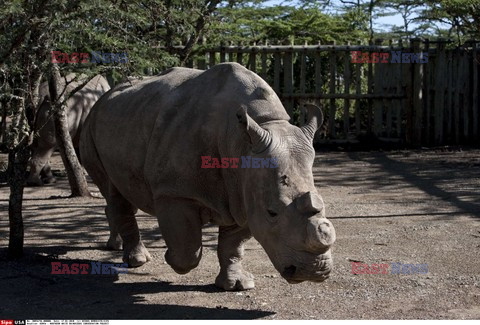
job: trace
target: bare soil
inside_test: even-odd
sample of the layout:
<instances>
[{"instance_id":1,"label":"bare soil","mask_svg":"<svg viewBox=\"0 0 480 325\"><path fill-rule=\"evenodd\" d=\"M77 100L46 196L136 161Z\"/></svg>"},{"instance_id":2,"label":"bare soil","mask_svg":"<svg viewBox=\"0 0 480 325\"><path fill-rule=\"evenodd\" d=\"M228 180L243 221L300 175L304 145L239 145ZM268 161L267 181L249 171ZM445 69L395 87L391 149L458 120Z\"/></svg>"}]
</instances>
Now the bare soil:
<instances>
[{"instance_id":1,"label":"bare soil","mask_svg":"<svg viewBox=\"0 0 480 325\"><path fill-rule=\"evenodd\" d=\"M122 253L104 250L109 230L104 214L104 200L100 198L68 199L69 188L58 153L53 157L53 167L59 178L56 184L39 188L26 188L24 201L25 257L15 261L7 260L6 247L8 243L8 188L4 183L0 189L0 319L285 319L480 319L480 150L438 150L379 152L318 152L314 172L316 184L326 203L327 215L336 228L337 239L333 252L335 266L330 278L323 283L306 283L290 285L279 276L260 245L254 240L248 241L244 265L256 278L256 289L245 292L221 292L212 284L219 269L216 255L217 228L211 224L204 229L204 255L199 267L186 275L177 275L164 261L165 246L155 218L141 213L137 217L144 241L153 257L152 261L139 268L129 269L127 274L111 275L52 275L51 262L76 263L106 262L121 263ZM393 263L428 264L428 274L418 274L352 274L352 260L367 263ZM99 195L95 186L90 183L91 191Z\"/></svg>"}]
</instances>

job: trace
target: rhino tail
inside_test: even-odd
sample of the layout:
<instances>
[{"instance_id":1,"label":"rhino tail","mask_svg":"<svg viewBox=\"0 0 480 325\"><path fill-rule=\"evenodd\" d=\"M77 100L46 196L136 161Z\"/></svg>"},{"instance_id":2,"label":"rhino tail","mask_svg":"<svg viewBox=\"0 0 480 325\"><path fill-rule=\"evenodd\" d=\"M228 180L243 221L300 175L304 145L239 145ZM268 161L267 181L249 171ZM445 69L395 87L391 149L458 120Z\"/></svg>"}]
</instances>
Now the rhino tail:
<instances>
[{"instance_id":1,"label":"rhino tail","mask_svg":"<svg viewBox=\"0 0 480 325\"><path fill-rule=\"evenodd\" d=\"M82 164L90 177L97 186L104 197L107 197L109 179L105 169L101 160L98 153L92 131L91 123L86 122L80 136L80 155L82 158ZM89 122L94 122L91 118Z\"/></svg>"}]
</instances>

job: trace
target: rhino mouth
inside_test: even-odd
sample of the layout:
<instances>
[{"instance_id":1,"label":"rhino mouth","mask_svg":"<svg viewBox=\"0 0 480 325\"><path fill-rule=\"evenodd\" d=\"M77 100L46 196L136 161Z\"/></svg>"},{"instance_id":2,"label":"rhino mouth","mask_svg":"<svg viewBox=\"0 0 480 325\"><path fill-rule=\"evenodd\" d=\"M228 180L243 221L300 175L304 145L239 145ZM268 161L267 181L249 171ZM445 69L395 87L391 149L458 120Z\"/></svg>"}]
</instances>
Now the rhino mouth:
<instances>
[{"instance_id":1,"label":"rhino mouth","mask_svg":"<svg viewBox=\"0 0 480 325\"><path fill-rule=\"evenodd\" d=\"M316 282L323 282L328 278L331 271L331 259L326 260L322 260L325 266L325 267L320 270L301 267L294 265L290 265L286 267L282 270L281 275L287 282L291 284L295 284L300 283L305 281Z\"/></svg>"},{"instance_id":2,"label":"rhino mouth","mask_svg":"<svg viewBox=\"0 0 480 325\"><path fill-rule=\"evenodd\" d=\"M330 271L328 271L322 274L317 274L309 276L307 275L298 275L290 276L283 273L282 272L282 277L290 284L297 284L306 281L319 283L324 281L329 278L329 275Z\"/></svg>"},{"instance_id":3,"label":"rhino mouth","mask_svg":"<svg viewBox=\"0 0 480 325\"><path fill-rule=\"evenodd\" d=\"M284 271L282 272L282 276L286 278L290 278L293 277L296 272L296 266L292 265L289 266L284 268Z\"/></svg>"}]
</instances>

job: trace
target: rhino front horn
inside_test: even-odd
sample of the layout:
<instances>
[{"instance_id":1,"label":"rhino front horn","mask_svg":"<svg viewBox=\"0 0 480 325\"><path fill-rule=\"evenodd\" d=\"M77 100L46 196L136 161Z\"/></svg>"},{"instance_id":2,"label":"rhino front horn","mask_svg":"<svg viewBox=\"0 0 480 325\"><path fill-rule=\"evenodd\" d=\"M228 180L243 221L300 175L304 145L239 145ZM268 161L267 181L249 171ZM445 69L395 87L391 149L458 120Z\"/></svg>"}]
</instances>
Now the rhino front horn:
<instances>
[{"instance_id":1,"label":"rhino front horn","mask_svg":"<svg viewBox=\"0 0 480 325\"><path fill-rule=\"evenodd\" d=\"M237 112L236 115L241 128L248 134L252 148L252 153L260 153L266 150L272 141L272 137L270 133L261 127L249 116L245 107L241 107Z\"/></svg>"},{"instance_id":2,"label":"rhino front horn","mask_svg":"<svg viewBox=\"0 0 480 325\"><path fill-rule=\"evenodd\" d=\"M325 218L314 218L308 221L307 228L307 236L306 240L307 248L311 251L316 253L324 251L332 246L336 239L336 235L335 230L331 222Z\"/></svg>"},{"instance_id":3,"label":"rhino front horn","mask_svg":"<svg viewBox=\"0 0 480 325\"><path fill-rule=\"evenodd\" d=\"M316 131L319 129L323 122L323 114L321 108L312 104L305 104L305 106L308 112L307 116L308 120L306 124L300 128L305 135L312 142Z\"/></svg>"}]
</instances>

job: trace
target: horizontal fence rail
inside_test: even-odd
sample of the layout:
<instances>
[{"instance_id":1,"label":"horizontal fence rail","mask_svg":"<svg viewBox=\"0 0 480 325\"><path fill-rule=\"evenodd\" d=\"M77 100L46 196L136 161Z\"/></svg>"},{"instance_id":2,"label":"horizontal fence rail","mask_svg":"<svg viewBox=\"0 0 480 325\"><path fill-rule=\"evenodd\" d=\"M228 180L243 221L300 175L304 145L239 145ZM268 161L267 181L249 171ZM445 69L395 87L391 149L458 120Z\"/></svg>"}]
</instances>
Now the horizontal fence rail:
<instances>
[{"instance_id":1,"label":"horizontal fence rail","mask_svg":"<svg viewBox=\"0 0 480 325\"><path fill-rule=\"evenodd\" d=\"M294 123L301 125L305 122L304 103L322 105L326 121L316 136L316 142L356 142L363 137L372 135L381 140L402 142L412 145L472 144L479 142L479 71L480 53L477 42L472 41L455 48L446 47L450 44L443 40L432 42L428 40L413 39L406 43L389 41L387 46L381 39L370 45L300 45L236 46L220 46L202 49L186 66L207 69L221 62L237 62L260 75L277 93ZM389 53L388 63L355 63L354 51L372 57L372 53ZM391 63L393 51L404 53L425 53L422 60L399 63Z\"/></svg>"}]
</instances>

